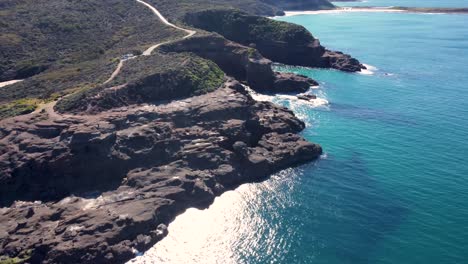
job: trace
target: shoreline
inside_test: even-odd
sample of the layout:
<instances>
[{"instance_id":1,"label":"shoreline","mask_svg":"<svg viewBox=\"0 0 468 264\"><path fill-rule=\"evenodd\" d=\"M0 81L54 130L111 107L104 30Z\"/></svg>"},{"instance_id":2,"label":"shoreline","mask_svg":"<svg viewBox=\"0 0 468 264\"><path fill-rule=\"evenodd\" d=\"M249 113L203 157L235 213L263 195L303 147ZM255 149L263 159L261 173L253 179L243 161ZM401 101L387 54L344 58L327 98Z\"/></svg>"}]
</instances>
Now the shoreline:
<instances>
[{"instance_id":1,"label":"shoreline","mask_svg":"<svg viewBox=\"0 0 468 264\"><path fill-rule=\"evenodd\" d=\"M116 155L110 157L115 161L100 165L109 170L117 162L123 163L123 175L117 171L104 179L110 181L117 173L119 187L115 188L103 186L88 194L84 192L86 185L81 188L82 192L38 202L32 197L18 198L10 204L6 203L0 205L0 222L5 223L0 230L0 239L5 234L19 242L24 234L9 232L18 228L26 230L34 226L28 234L29 240L38 243L49 252L45 256L39 251L27 251L38 246L32 243L18 250L18 255L34 263L46 261L57 263L64 256L73 263L84 263L82 252L87 251L86 261L105 263L127 263L140 252L146 252L169 233L166 227L189 208L208 208L217 197L246 183L260 182L283 170L317 160L322 154L322 147L306 140L298 134L306 125L291 111L269 102L259 102L253 99L239 82L227 79L222 87L213 92L161 105L143 106L130 109L125 107L103 112L86 121L84 116L67 117L65 122L62 118L51 117L47 111L0 121L6 129L0 145L6 145L20 137L13 132L25 126L36 136L27 139L29 145L60 146L66 155L74 150L75 160L79 160L85 153L81 150L91 145L106 157L110 151L128 146L132 147L125 161ZM67 144L58 137L40 136L43 127L53 127L55 134L70 134L73 144ZM133 144L134 139L146 139L163 151L143 152L145 146ZM54 159L52 151L48 151L49 155L38 160L40 164L49 163L53 166L62 161L61 157ZM108 124L117 117L123 120L136 119L132 124L117 128ZM88 165L80 174L93 175L93 170L100 161L96 156ZM137 168L136 155L141 159L162 160ZM154 125L154 111L167 118ZM221 127L211 125L221 115L226 118ZM155 126L167 128L170 132L148 129ZM253 146L239 140L258 140ZM180 120L179 116L191 116L190 121ZM56 247L48 241L59 241L62 246ZM62 172L70 164L55 167ZM96 233L92 240L80 239ZM19 227L12 219L23 221ZM109 237L117 242L108 244ZM166 144L179 142L173 147Z\"/></svg>"},{"instance_id":2,"label":"shoreline","mask_svg":"<svg viewBox=\"0 0 468 264\"><path fill-rule=\"evenodd\" d=\"M299 133L307 126L291 110L267 101L255 101L239 81L227 77L229 73L246 70L247 76L238 76L252 88L261 90L265 82L275 93L298 92L318 83L304 76L271 71L271 60L295 64L309 65L304 56L296 56L296 62L284 57L275 57L280 49L267 50L269 57L263 57L258 51L217 36L208 36L188 39L196 32L187 30L189 34L172 47L174 52L194 51L206 60L221 61L234 56L240 63L230 64L220 84L213 91L165 103L140 106L142 102L122 101L101 109L91 101L103 98L124 98L130 85L106 87L98 95L78 100L77 111L53 110L57 100L44 105L27 115L21 115L0 121L3 128L0 138L0 146L6 146L0 168L0 179L3 184L0 208L0 242L8 240L1 248L0 261L21 258L34 263L43 262L79 262L125 263L137 253L146 251L168 234L167 226L188 208L207 208L216 197L243 184L262 181L279 171L317 160L323 154L320 145L307 141ZM306 54L316 55L317 62L311 65L357 73L363 68L359 61L344 53L327 50L303 28L298 29L305 38ZM29 186L36 179L41 179L41 184L27 192L16 192L16 186ZM120 71L125 60L121 59L118 67L105 83L110 82ZM328 101L321 98L309 103L313 106L327 105ZM287 98L303 104L297 97L283 95ZM158 44L141 54L149 55ZM269 24L257 16L258 24ZM297 30L297 26L288 25L288 30ZM22 175L12 179L3 175ZM159 72L144 73L158 76ZM208 42L210 46L200 50ZM153 7L153 13L160 13Z\"/></svg>"},{"instance_id":3,"label":"shoreline","mask_svg":"<svg viewBox=\"0 0 468 264\"><path fill-rule=\"evenodd\" d=\"M327 157L327 153L323 153L315 159L311 161L287 167L272 173L260 180L248 181L239 184L222 192L212 200L208 201L206 205L198 207L196 206L189 207L179 214L166 224L166 228L164 236L160 240L147 250L135 252L135 257L127 261L125 264L142 264L153 261L162 257L157 254L160 249L161 242L167 246L167 243L172 243L176 237L174 234L174 228L179 228L176 233L180 232L180 228L184 228L184 225L190 217L194 216L199 219L201 214L206 214L208 209L215 210L220 208L219 204L230 200L234 196L239 195L239 191L243 190L249 186L269 181L276 177L288 177L284 175L292 170L295 170L310 163L315 164L319 162ZM257 92L253 90L248 86L242 85L246 91L255 101L275 104L274 99L275 98L282 100L288 100L292 103L306 105L311 108L327 107L329 102L326 98L318 98L314 101L308 102L298 99L295 95L281 94L267 94ZM306 121L301 118L297 112L289 108L297 118L306 123ZM318 89L319 86L312 86L310 90ZM309 125L305 123L307 127Z\"/></svg>"},{"instance_id":4,"label":"shoreline","mask_svg":"<svg viewBox=\"0 0 468 264\"><path fill-rule=\"evenodd\" d=\"M424 8L402 7L372 7L340 7L336 9L330 10L301 11L285 11L285 16L307 15L326 14L351 13L354 12L371 12L394 13L413 13L436 14L468 14L468 8Z\"/></svg>"}]
</instances>

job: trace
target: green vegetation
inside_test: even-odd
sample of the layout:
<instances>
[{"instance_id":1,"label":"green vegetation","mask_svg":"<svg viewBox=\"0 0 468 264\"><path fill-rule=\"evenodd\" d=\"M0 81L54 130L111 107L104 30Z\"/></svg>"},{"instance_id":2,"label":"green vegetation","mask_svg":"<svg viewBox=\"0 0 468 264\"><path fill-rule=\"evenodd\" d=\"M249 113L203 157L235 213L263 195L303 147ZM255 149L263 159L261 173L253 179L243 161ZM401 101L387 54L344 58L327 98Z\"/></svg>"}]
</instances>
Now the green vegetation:
<instances>
[{"instance_id":1,"label":"green vegetation","mask_svg":"<svg viewBox=\"0 0 468 264\"><path fill-rule=\"evenodd\" d=\"M227 38L245 45L252 43L277 41L282 42L286 42L292 44L303 44L312 42L314 38L304 27L286 22L278 21L262 17L249 15L246 13L234 10L224 9L214 9L186 15L185 20L187 23L205 30L219 33Z\"/></svg>"},{"instance_id":2,"label":"green vegetation","mask_svg":"<svg viewBox=\"0 0 468 264\"><path fill-rule=\"evenodd\" d=\"M0 88L0 119L33 111L34 104L25 102L45 101L87 87L95 87L106 80L115 68L121 56L125 54L140 54L145 49L153 44L181 37L184 33L163 24L144 6L134 1L111 0L107 1L93 0L50 0L46 1L24 0L3 0L0 4L0 81L29 77L22 82Z\"/></svg>"},{"instance_id":3,"label":"green vegetation","mask_svg":"<svg viewBox=\"0 0 468 264\"><path fill-rule=\"evenodd\" d=\"M133 0L47 0L1 0L0 6L0 80L25 79L24 81L0 88L0 119L30 112L40 103L49 101L73 93L77 93L62 99L57 107L63 110L80 108L83 104L78 100L87 100L91 94L97 94L108 87L100 86L112 73L122 55L127 54L139 55L147 48L157 43L181 38L186 33L165 25L146 7ZM218 32L227 37L247 45L258 41L274 39L287 42L296 41L305 42L314 38L301 27L243 13L234 9L258 15L276 15L287 5L316 6L328 0L239 0L235 1L227 0L146 0L176 24L187 22L201 28ZM172 98L200 94L218 87L223 73L212 63L187 54L181 56L188 59L187 66L182 66L180 60L164 60L169 57L174 59L177 55L160 55L128 61L122 73L111 85L129 83L131 88L142 87L139 82L147 83L149 76L157 76L177 80L179 84L160 82L160 91L167 91L156 96L152 87L149 92L151 96L129 100L137 102L151 99ZM254 48L248 51L250 56L254 56L256 52ZM202 30L198 30L197 36L207 33ZM170 87L178 87L175 91L166 90ZM187 84L188 90L180 85ZM215 8L219 11L206 11Z\"/></svg>"},{"instance_id":4,"label":"green vegetation","mask_svg":"<svg viewBox=\"0 0 468 264\"><path fill-rule=\"evenodd\" d=\"M19 264L24 263L30 259L31 258L32 250L28 250L24 251L16 257L12 258L6 258L0 257L0 264Z\"/></svg>"},{"instance_id":5,"label":"green vegetation","mask_svg":"<svg viewBox=\"0 0 468 264\"><path fill-rule=\"evenodd\" d=\"M136 49L141 51L146 46L159 41L173 38L182 35L180 31L163 25L146 7L134 1L111 0L107 1L93 0L50 0L46 1L26 0L3 0L1 4L0 23L0 66L0 80L19 79L33 75L57 64L73 64L85 61L101 59L105 57L117 57Z\"/></svg>"},{"instance_id":6,"label":"green vegetation","mask_svg":"<svg viewBox=\"0 0 468 264\"><path fill-rule=\"evenodd\" d=\"M37 75L18 83L0 88L0 119L27 113L34 111L39 102L47 102L76 91L81 90L85 87L94 87L105 81L111 74L118 62L116 61L108 61L105 65L103 61L96 60L73 65L58 65Z\"/></svg>"},{"instance_id":7,"label":"green vegetation","mask_svg":"<svg viewBox=\"0 0 468 264\"><path fill-rule=\"evenodd\" d=\"M37 99L18 99L20 100L16 100L9 103L0 105L0 119L13 116L25 114L33 112L41 101Z\"/></svg>"},{"instance_id":8,"label":"green vegetation","mask_svg":"<svg viewBox=\"0 0 468 264\"><path fill-rule=\"evenodd\" d=\"M177 0L178 1L170 0L147 0L150 2L160 10L162 14L171 20L182 21L184 16L188 13L197 12L215 8L229 8L242 10L251 14L272 16L278 13L281 13L279 8L273 5L267 4L259 0L238 0L234 1L230 0Z\"/></svg>"},{"instance_id":9,"label":"green vegetation","mask_svg":"<svg viewBox=\"0 0 468 264\"><path fill-rule=\"evenodd\" d=\"M210 61L205 60L198 57L194 57L190 62L190 64L185 67L183 74L189 78L192 88L193 86L194 88L190 95L199 95L213 91L221 86L223 82L224 73L217 65Z\"/></svg>"},{"instance_id":10,"label":"green vegetation","mask_svg":"<svg viewBox=\"0 0 468 264\"><path fill-rule=\"evenodd\" d=\"M214 90L218 88L222 85L224 78L224 73L215 63L201 58L193 54L187 53L160 53L156 52L150 56L142 56L132 60L126 61L119 75L111 82L105 86L85 87L71 95L59 101L56 106L56 110L63 112L74 112L87 110L90 104L98 111L131 104L169 100L203 94Z\"/></svg>"},{"instance_id":11,"label":"green vegetation","mask_svg":"<svg viewBox=\"0 0 468 264\"><path fill-rule=\"evenodd\" d=\"M272 16L280 14L284 14L282 10L305 10L328 9L335 8L328 0L238 0L234 1L230 0L176 0L147 0L156 6L164 15L173 20L181 20L188 13L198 12L210 9L214 9L227 8L240 10L253 15Z\"/></svg>"}]
</instances>

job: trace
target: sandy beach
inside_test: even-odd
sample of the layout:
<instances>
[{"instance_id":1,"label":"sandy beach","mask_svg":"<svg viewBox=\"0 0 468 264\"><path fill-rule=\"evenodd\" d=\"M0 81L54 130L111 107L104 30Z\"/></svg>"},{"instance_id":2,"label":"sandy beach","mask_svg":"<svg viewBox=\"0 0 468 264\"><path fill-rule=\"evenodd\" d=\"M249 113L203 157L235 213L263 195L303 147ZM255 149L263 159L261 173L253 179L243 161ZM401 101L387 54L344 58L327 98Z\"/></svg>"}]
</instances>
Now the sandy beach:
<instances>
[{"instance_id":1,"label":"sandy beach","mask_svg":"<svg viewBox=\"0 0 468 264\"><path fill-rule=\"evenodd\" d=\"M304 11L285 11L285 16L305 15L322 14L346 13L351 12L371 12L394 13L406 12L411 13L421 13L436 14L445 13L460 14L464 14L468 13L468 8L417 8L399 7L395 7L391 6L389 7L343 7L335 9L329 10Z\"/></svg>"}]
</instances>

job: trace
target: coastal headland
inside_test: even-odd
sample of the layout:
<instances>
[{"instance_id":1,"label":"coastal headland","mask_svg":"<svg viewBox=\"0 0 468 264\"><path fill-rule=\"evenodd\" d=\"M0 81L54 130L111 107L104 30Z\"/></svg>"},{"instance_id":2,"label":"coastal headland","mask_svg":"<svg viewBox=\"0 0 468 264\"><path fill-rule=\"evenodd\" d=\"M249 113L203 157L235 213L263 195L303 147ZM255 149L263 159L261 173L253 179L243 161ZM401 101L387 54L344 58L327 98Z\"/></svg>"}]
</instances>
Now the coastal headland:
<instances>
[{"instance_id":1,"label":"coastal headland","mask_svg":"<svg viewBox=\"0 0 468 264\"><path fill-rule=\"evenodd\" d=\"M274 72L272 62L309 67L328 68L349 72L359 72L366 67L350 55L328 49L304 27L263 17L284 14L284 10L334 9L327 0L291 1L246 0L234 1L196 1L130 0L48 1L17 0L1 2L0 112L0 263L124 263L156 243L167 234L167 224L189 207L205 208L217 196L244 183L259 181L280 170L315 160L322 154L322 146L307 141L298 134L306 125L290 110L271 103L253 100L249 89L259 93L302 93L319 83L305 76Z\"/></svg>"}]
</instances>

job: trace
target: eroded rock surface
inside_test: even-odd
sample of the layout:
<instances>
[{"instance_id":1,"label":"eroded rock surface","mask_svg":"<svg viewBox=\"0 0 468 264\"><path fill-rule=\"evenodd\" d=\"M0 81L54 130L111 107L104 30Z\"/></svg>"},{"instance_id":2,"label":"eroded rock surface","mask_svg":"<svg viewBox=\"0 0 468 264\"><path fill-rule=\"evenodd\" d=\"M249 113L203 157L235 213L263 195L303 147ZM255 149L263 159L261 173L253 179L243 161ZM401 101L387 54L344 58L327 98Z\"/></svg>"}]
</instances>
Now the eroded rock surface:
<instances>
[{"instance_id":1,"label":"eroded rock surface","mask_svg":"<svg viewBox=\"0 0 468 264\"><path fill-rule=\"evenodd\" d=\"M272 70L272 61L264 57L254 48L245 46L226 39L216 34L209 34L178 41L164 46L160 49L167 52L192 52L203 58L213 61L228 75L234 77L238 80L244 82L251 88L260 92L303 92L312 86L317 85L317 82L305 76L301 76L285 73L277 73Z\"/></svg>"},{"instance_id":2,"label":"eroded rock surface","mask_svg":"<svg viewBox=\"0 0 468 264\"><path fill-rule=\"evenodd\" d=\"M289 73L281 73L277 72L275 81L273 87L273 92L278 93L304 92L305 92L312 86L316 86L320 85L316 81L311 79L306 76Z\"/></svg>"},{"instance_id":3,"label":"eroded rock surface","mask_svg":"<svg viewBox=\"0 0 468 264\"><path fill-rule=\"evenodd\" d=\"M276 171L316 159L321 153L321 147L306 141L296 134L304 128L304 123L297 119L291 111L268 102L258 102L252 99L237 81L227 81L223 88L207 94L160 105L144 105L118 108L93 115L50 115L48 111L0 121L0 241L0 254L7 257L26 256L33 263L122 263L132 258L136 251L144 251L166 235L168 222L189 207L205 207L213 201L214 197L245 182L259 181Z\"/></svg>"},{"instance_id":4,"label":"eroded rock surface","mask_svg":"<svg viewBox=\"0 0 468 264\"><path fill-rule=\"evenodd\" d=\"M188 13L184 19L186 23L195 27L220 34L230 40L248 46L254 47L265 57L273 61L285 64L309 67L330 68L351 72L358 72L366 68L358 60L345 53L327 50L307 29L302 26L286 22L273 20L268 18L251 15L243 12L230 9L214 9Z\"/></svg>"}]
</instances>

